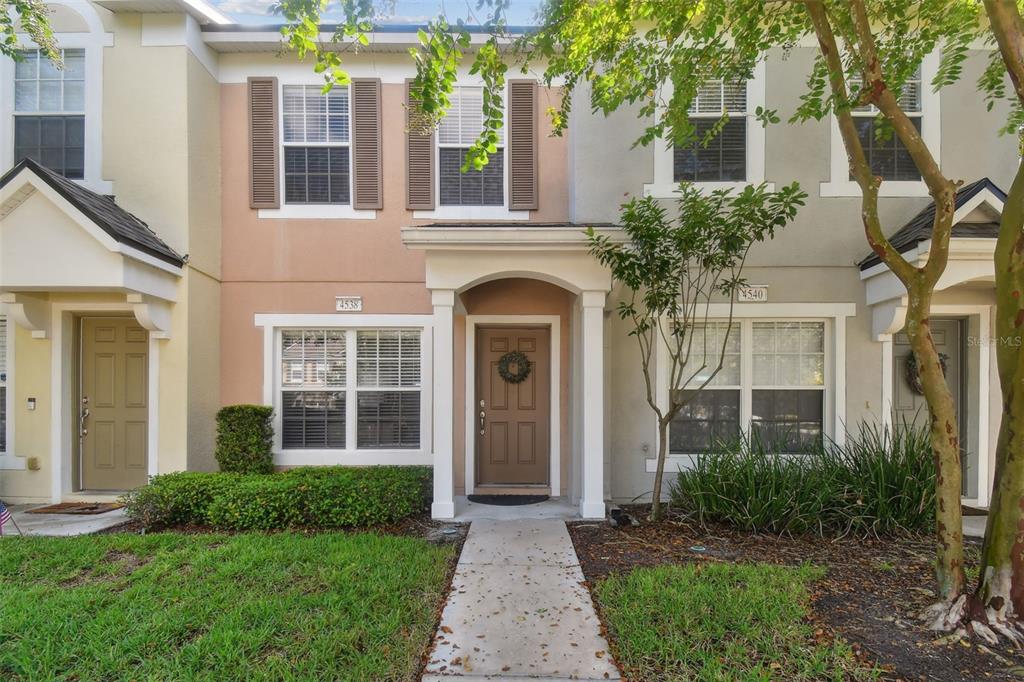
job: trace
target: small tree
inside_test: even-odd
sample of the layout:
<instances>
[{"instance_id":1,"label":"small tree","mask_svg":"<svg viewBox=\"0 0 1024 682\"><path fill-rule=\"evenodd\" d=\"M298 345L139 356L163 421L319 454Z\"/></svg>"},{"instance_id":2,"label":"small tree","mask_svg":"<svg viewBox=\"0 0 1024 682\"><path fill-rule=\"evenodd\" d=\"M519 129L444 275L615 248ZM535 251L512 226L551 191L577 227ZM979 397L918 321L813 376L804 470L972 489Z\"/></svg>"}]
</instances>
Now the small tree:
<instances>
[{"instance_id":1,"label":"small tree","mask_svg":"<svg viewBox=\"0 0 1024 682\"><path fill-rule=\"evenodd\" d=\"M20 58L19 51L20 47L17 35L19 32L26 33L41 50L45 56L61 68L60 52L49 23L49 11L43 0L6 0L0 12L0 56L6 56L16 59Z\"/></svg>"},{"instance_id":2,"label":"small tree","mask_svg":"<svg viewBox=\"0 0 1024 682\"><path fill-rule=\"evenodd\" d=\"M654 198L633 199L623 206L621 219L625 242L588 228L592 254L611 271L613 278L627 289L618 307L618 315L632 326L628 334L637 340L647 402L657 417L658 428L658 450L651 520L661 520L663 513L661 497L670 423L720 371L732 326L732 312L737 288L743 285L742 271L752 244L773 238L775 231L791 221L806 197L796 182L776 192L768 192L765 186L749 186L737 194L725 189L706 194L689 184L681 184L677 216L669 219L667 209ZM659 404L655 394L656 378L651 374L660 344L667 348L668 404ZM722 317L710 315L712 302L727 301L728 311L721 340L709 336L708 329Z\"/></svg>"}]
</instances>

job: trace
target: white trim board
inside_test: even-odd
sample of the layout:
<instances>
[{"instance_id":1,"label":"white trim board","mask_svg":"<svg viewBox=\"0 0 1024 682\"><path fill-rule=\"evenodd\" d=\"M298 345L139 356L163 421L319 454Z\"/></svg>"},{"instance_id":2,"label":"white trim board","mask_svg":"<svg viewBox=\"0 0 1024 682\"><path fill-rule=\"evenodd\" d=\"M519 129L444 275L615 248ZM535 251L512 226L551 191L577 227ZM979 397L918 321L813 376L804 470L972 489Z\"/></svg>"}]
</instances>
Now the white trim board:
<instances>
[{"instance_id":1,"label":"white trim board","mask_svg":"<svg viewBox=\"0 0 1024 682\"><path fill-rule=\"evenodd\" d=\"M557 315L466 315L465 416L465 488L467 496L475 492L476 431L475 407L476 384L475 362L476 358L476 326L494 324L525 325L549 325L551 335L550 352L550 368L551 372L550 391L549 459L550 463L550 497L557 497L561 495L560 483L561 445L560 423L561 335L561 317Z\"/></svg>"},{"instance_id":2,"label":"white trim board","mask_svg":"<svg viewBox=\"0 0 1024 682\"><path fill-rule=\"evenodd\" d=\"M26 457L17 455L15 437L15 426L17 405L15 400L16 378L16 343L15 339L18 327L12 315L0 312L6 316L7 332L6 353L7 363L6 372L7 376L6 383L6 450L0 453L0 470L27 470L27 462Z\"/></svg>"}]
</instances>

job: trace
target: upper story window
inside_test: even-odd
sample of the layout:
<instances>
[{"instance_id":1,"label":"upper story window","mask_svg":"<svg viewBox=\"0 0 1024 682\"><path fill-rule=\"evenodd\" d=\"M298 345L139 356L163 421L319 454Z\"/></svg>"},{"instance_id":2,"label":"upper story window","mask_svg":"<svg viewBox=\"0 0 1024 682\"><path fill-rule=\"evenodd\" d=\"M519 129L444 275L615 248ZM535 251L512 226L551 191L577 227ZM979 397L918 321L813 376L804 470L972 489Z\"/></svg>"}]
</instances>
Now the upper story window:
<instances>
[{"instance_id":1,"label":"upper story window","mask_svg":"<svg viewBox=\"0 0 1024 682\"><path fill-rule=\"evenodd\" d=\"M873 105L867 105L853 110L859 139L873 174L885 180L898 181L920 181L921 176L908 151L897 135L891 131L886 140L879 140L877 135L879 110ZM913 79L905 83L900 98L900 105L920 134L923 120L921 70L919 66Z\"/></svg>"},{"instance_id":2,"label":"upper story window","mask_svg":"<svg viewBox=\"0 0 1024 682\"><path fill-rule=\"evenodd\" d=\"M284 173L284 200L286 204L349 204L351 200L351 177L350 144L351 124L348 87L337 86L324 95L318 85L284 85L282 95L282 130Z\"/></svg>"},{"instance_id":3,"label":"upper story window","mask_svg":"<svg viewBox=\"0 0 1024 682\"><path fill-rule=\"evenodd\" d=\"M763 59L755 65L750 78L744 82L713 80L700 87L688 113L689 119L696 129L693 142L679 148L665 140L654 142L654 181L644 185L644 195L669 198L676 196L680 182L691 182L708 191L720 189L741 189L749 184L756 185L765 182L765 127L753 116L757 108L765 106L765 83L766 65ZM669 83L662 88L660 99L668 102L673 96L673 85ZM658 115L665 113L659 106Z\"/></svg>"},{"instance_id":4,"label":"upper story window","mask_svg":"<svg viewBox=\"0 0 1024 682\"><path fill-rule=\"evenodd\" d=\"M16 62L14 72L14 163L28 157L68 178L80 179L85 175L85 49L65 49L61 51L64 68L59 69L36 49L21 52L23 59Z\"/></svg>"},{"instance_id":5,"label":"upper story window","mask_svg":"<svg viewBox=\"0 0 1024 682\"><path fill-rule=\"evenodd\" d=\"M714 323L694 331L691 364L698 365L704 357L709 369L717 366L720 353L724 346L723 367L700 393L678 396L689 401L671 423L669 449L672 454L699 454L714 449L720 442L733 440L746 430L760 442L779 452L801 452L822 442L825 422L826 384L826 348L824 321L752 320L736 321L726 339L727 323ZM697 375L690 385L696 387L706 380L710 369Z\"/></svg>"},{"instance_id":6,"label":"upper story window","mask_svg":"<svg viewBox=\"0 0 1024 682\"><path fill-rule=\"evenodd\" d=\"M678 182L742 182L747 180L747 88L745 82L724 82L720 80L701 86L689 112L689 117L695 128L695 139L687 146L673 148L673 181ZM712 138L705 145L705 138L712 133ZM723 114L727 116L727 120L722 124Z\"/></svg>"},{"instance_id":7,"label":"upper story window","mask_svg":"<svg viewBox=\"0 0 1024 682\"><path fill-rule=\"evenodd\" d=\"M876 137L878 109L869 105L856 109L852 112L861 144L873 174L883 180L878 190L880 196L897 197L928 197L928 190L908 151L894 133L889 134L885 140L880 140ZM938 160L941 147L940 122L940 95L927 85L933 82L939 67L940 53L936 50L924 57L914 76L906 82L900 95L900 105L920 133L922 139ZM861 195L860 187L851 176L848 156L836 119L832 115L830 141L830 179L820 185L821 197L856 197Z\"/></svg>"},{"instance_id":8,"label":"upper story window","mask_svg":"<svg viewBox=\"0 0 1024 682\"><path fill-rule=\"evenodd\" d=\"M437 133L438 151L439 204L443 206L501 206L505 205L504 186L504 140L503 131L499 129L499 141L497 150L489 155L489 163L479 171L470 168L465 174L461 170L467 151L480 135L483 125L483 91L481 87L460 86L453 89L450 109L442 120Z\"/></svg>"}]
</instances>

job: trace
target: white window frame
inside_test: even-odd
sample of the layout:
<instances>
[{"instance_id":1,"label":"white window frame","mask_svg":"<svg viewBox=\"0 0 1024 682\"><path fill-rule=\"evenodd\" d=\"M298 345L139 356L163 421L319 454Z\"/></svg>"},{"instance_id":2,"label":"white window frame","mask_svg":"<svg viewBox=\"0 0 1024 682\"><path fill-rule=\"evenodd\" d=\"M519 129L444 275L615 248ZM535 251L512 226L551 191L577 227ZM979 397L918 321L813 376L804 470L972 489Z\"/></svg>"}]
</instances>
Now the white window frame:
<instances>
[{"instance_id":1,"label":"white window frame","mask_svg":"<svg viewBox=\"0 0 1024 682\"><path fill-rule=\"evenodd\" d=\"M476 206L472 205L456 206L440 205L440 151L442 147L450 148L454 147L463 148L463 144L440 143L439 131L435 131L435 140L433 152L435 209L431 210L415 210L412 216L417 219L448 220L528 220L530 211L514 211L509 209L509 164L507 126L503 130L503 140L501 147L505 152L503 168L503 206ZM483 88L483 82L462 79L454 87L463 88ZM503 101L505 106L504 121L508 122L508 88L507 83L503 95Z\"/></svg>"},{"instance_id":2,"label":"white window frame","mask_svg":"<svg viewBox=\"0 0 1024 682\"><path fill-rule=\"evenodd\" d=\"M746 84L746 168L747 178L743 181L709 182L696 182L692 185L707 192L723 189L739 190L749 185L758 185L765 182L766 132L764 125L755 117L757 107L765 107L766 69L765 59L761 59L755 66L751 77ZM654 163L654 181L643 186L644 195L659 198L674 198L678 196L679 185L674 178L674 149L670 141L661 139L653 141ZM662 100L671 99L674 90L670 82L662 90ZM660 104L655 115L659 117L665 112ZM768 183L768 191L774 191L774 183Z\"/></svg>"},{"instance_id":3,"label":"white window frame","mask_svg":"<svg viewBox=\"0 0 1024 682\"><path fill-rule=\"evenodd\" d=\"M284 82L279 82L277 110L278 142L279 156L278 160L279 194L280 207L273 209L258 209L258 219L352 219L371 220L376 218L377 210L355 209L353 134L353 110L354 104L350 85L338 85L334 87L345 88L348 97L349 135L348 142L341 144L334 142L286 142L284 134L284 93L286 87L313 87L313 84L299 80ZM349 150L349 202L345 204L290 204L286 202L285 189L286 180L285 167L285 148L290 147L340 147L345 145ZM323 87L321 82L315 87Z\"/></svg>"},{"instance_id":4,"label":"white window frame","mask_svg":"<svg viewBox=\"0 0 1024 682\"><path fill-rule=\"evenodd\" d=\"M254 324L264 330L264 351L263 403L274 407L273 425L274 429L273 451L275 466L319 465L433 465L432 448L432 315L275 314L256 314ZM307 329L343 330L350 333L346 335L346 383L343 389L325 388L321 390L346 393L346 445L344 449L283 449L282 444L281 332L285 330L303 330ZM420 446L416 448L388 449L357 449L357 378L356 339L358 330L377 330L381 329L416 329L421 332L420 359ZM416 390L397 387L389 390Z\"/></svg>"},{"instance_id":5,"label":"white window frame","mask_svg":"<svg viewBox=\"0 0 1024 682\"><path fill-rule=\"evenodd\" d=\"M17 457L14 438L15 394L15 336L17 332L17 326L13 318L8 315L0 315L6 319L6 346L5 351L6 367L2 368L6 373L6 381L0 382L2 386L6 387L6 399L5 403L6 415L6 450L0 450L0 470L26 470L26 461L24 457Z\"/></svg>"},{"instance_id":6,"label":"white window frame","mask_svg":"<svg viewBox=\"0 0 1024 682\"><path fill-rule=\"evenodd\" d=\"M839 444L844 443L846 434L846 318L856 315L856 306L852 303L736 303L733 312L733 324L740 330L741 352L740 418L741 432L746 436L751 429L753 384L753 322L758 321L803 322L823 322L825 334L825 368L823 423L823 436ZM655 399L658 405L665 407L669 404L669 386L668 367L670 362L668 346L659 342L657 352ZM666 470L671 472L692 467L698 455L677 453L667 455ZM708 322L728 322L729 304L711 304L708 313ZM647 458L645 468L648 473L656 471L657 458ZM652 418L652 442L657 443L658 433L656 419ZM777 388L805 390L801 387L786 386ZM758 389L772 389L767 386L757 386ZM822 390L817 387L805 387L811 390Z\"/></svg>"},{"instance_id":7,"label":"white window frame","mask_svg":"<svg viewBox=\"0 0 1024 682\"><path fill-rule=\"evenodd\" d=\"M102 178L103 140L103 49L114 45L113 33L106 31L96 10L87 0L51 0L52 4L64 5L79 15L89 28L89 32L62 32L53 34L57 43L62 48L85 49L85 122L84 177L74 181L98 193L114 194L113 183ZM14 82L15 64L11 58L0 58L0 168L6 170L14 165ZM17 41L16 50L32 50L38 47L28 34L20 33L16 37Z\"/></svg>"},{"instance_id":8,"label":"white window frame","mask_svg":"<svg viewBox=\"0 0 1024 682\"><path fill-rule=\"evenodd\" d=\"M13 113L13 127L16 131L18 118L58 118L81 117L83 128L83 178L67 178L71 180L80 181L85 179L84 154L84 139L86 120L85 101L86 67L86 57L84 48L73 48L61 46L59 50L62 60L66 60L67 50L82 51L83 71L81 81L83 90L82 97L82 108L71 110L64 108L65 97L64 90L66 79L66 72L61 70L59 80L53 78L45 80L61 82L61 108L53 110L41 110L38 105L41 96L42 84L44 80L41 75L43 62L47 60L46 56L37 49L19 50L20 52L35 53L37 70L34 78L29 80L36 84L36 107L32 109L19 111L15 102ZM16 95L18 81L17 76L17 64L15 64L15 75L14 82Z\"/></svg>"},{"instance_id":9,"label":"white window frame","mask_svg":"<svg viewBox=\"0 0 1024 682\"><path fill-rule=\"evenodd\" d=\"M937 49L924 57L921 64L921 137L937 161L941 162L941 124L940 95L931 85L939 69L940 53ZM861 191L857 182L849 178L849 161L836 118L833 114L830 118L830 180L820 183L820 197L861 197ZM879 197L928 197L929 193L925 181L890 181L882 181L879 190Z\"/></svg>"}]
</instances>

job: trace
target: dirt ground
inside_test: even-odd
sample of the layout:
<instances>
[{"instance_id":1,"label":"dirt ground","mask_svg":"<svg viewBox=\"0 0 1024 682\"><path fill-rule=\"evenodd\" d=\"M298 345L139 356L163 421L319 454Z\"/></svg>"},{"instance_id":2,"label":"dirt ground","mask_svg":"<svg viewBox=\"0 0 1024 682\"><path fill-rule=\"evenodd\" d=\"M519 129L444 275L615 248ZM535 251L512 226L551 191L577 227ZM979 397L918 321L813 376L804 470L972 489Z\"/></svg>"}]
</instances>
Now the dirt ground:
<instances>
[{"instance_id":1,"label":"dirt ground","mask_svg":"<svg viewBox=\"0 0 1024 682\"><path fill-rule=\"evenodd\" d=\"M759 535L723 527L703 528L684 519L669 519L658 524L644 522L638 527L615 528L606 523L586 522L569 523L569 530L589 584L606 575L640 566L700 561L761 562L792 565L808 562L827 567L827 576L813 587L811 618L817 626L817 636L837 635L849 642L866 666L874 665L884 671L884 680L1024 680L1024 652L1005 644L990 648L978 642L943 643L917 619L917 614L934 601L932 570L934 551L930 538L867 539L855 538L828 540ZM977 559L978 545L973 543L966 548L969 572ZM646 519L646 508L629 509L637 518Z\"/></svg>"}]
</instances>

